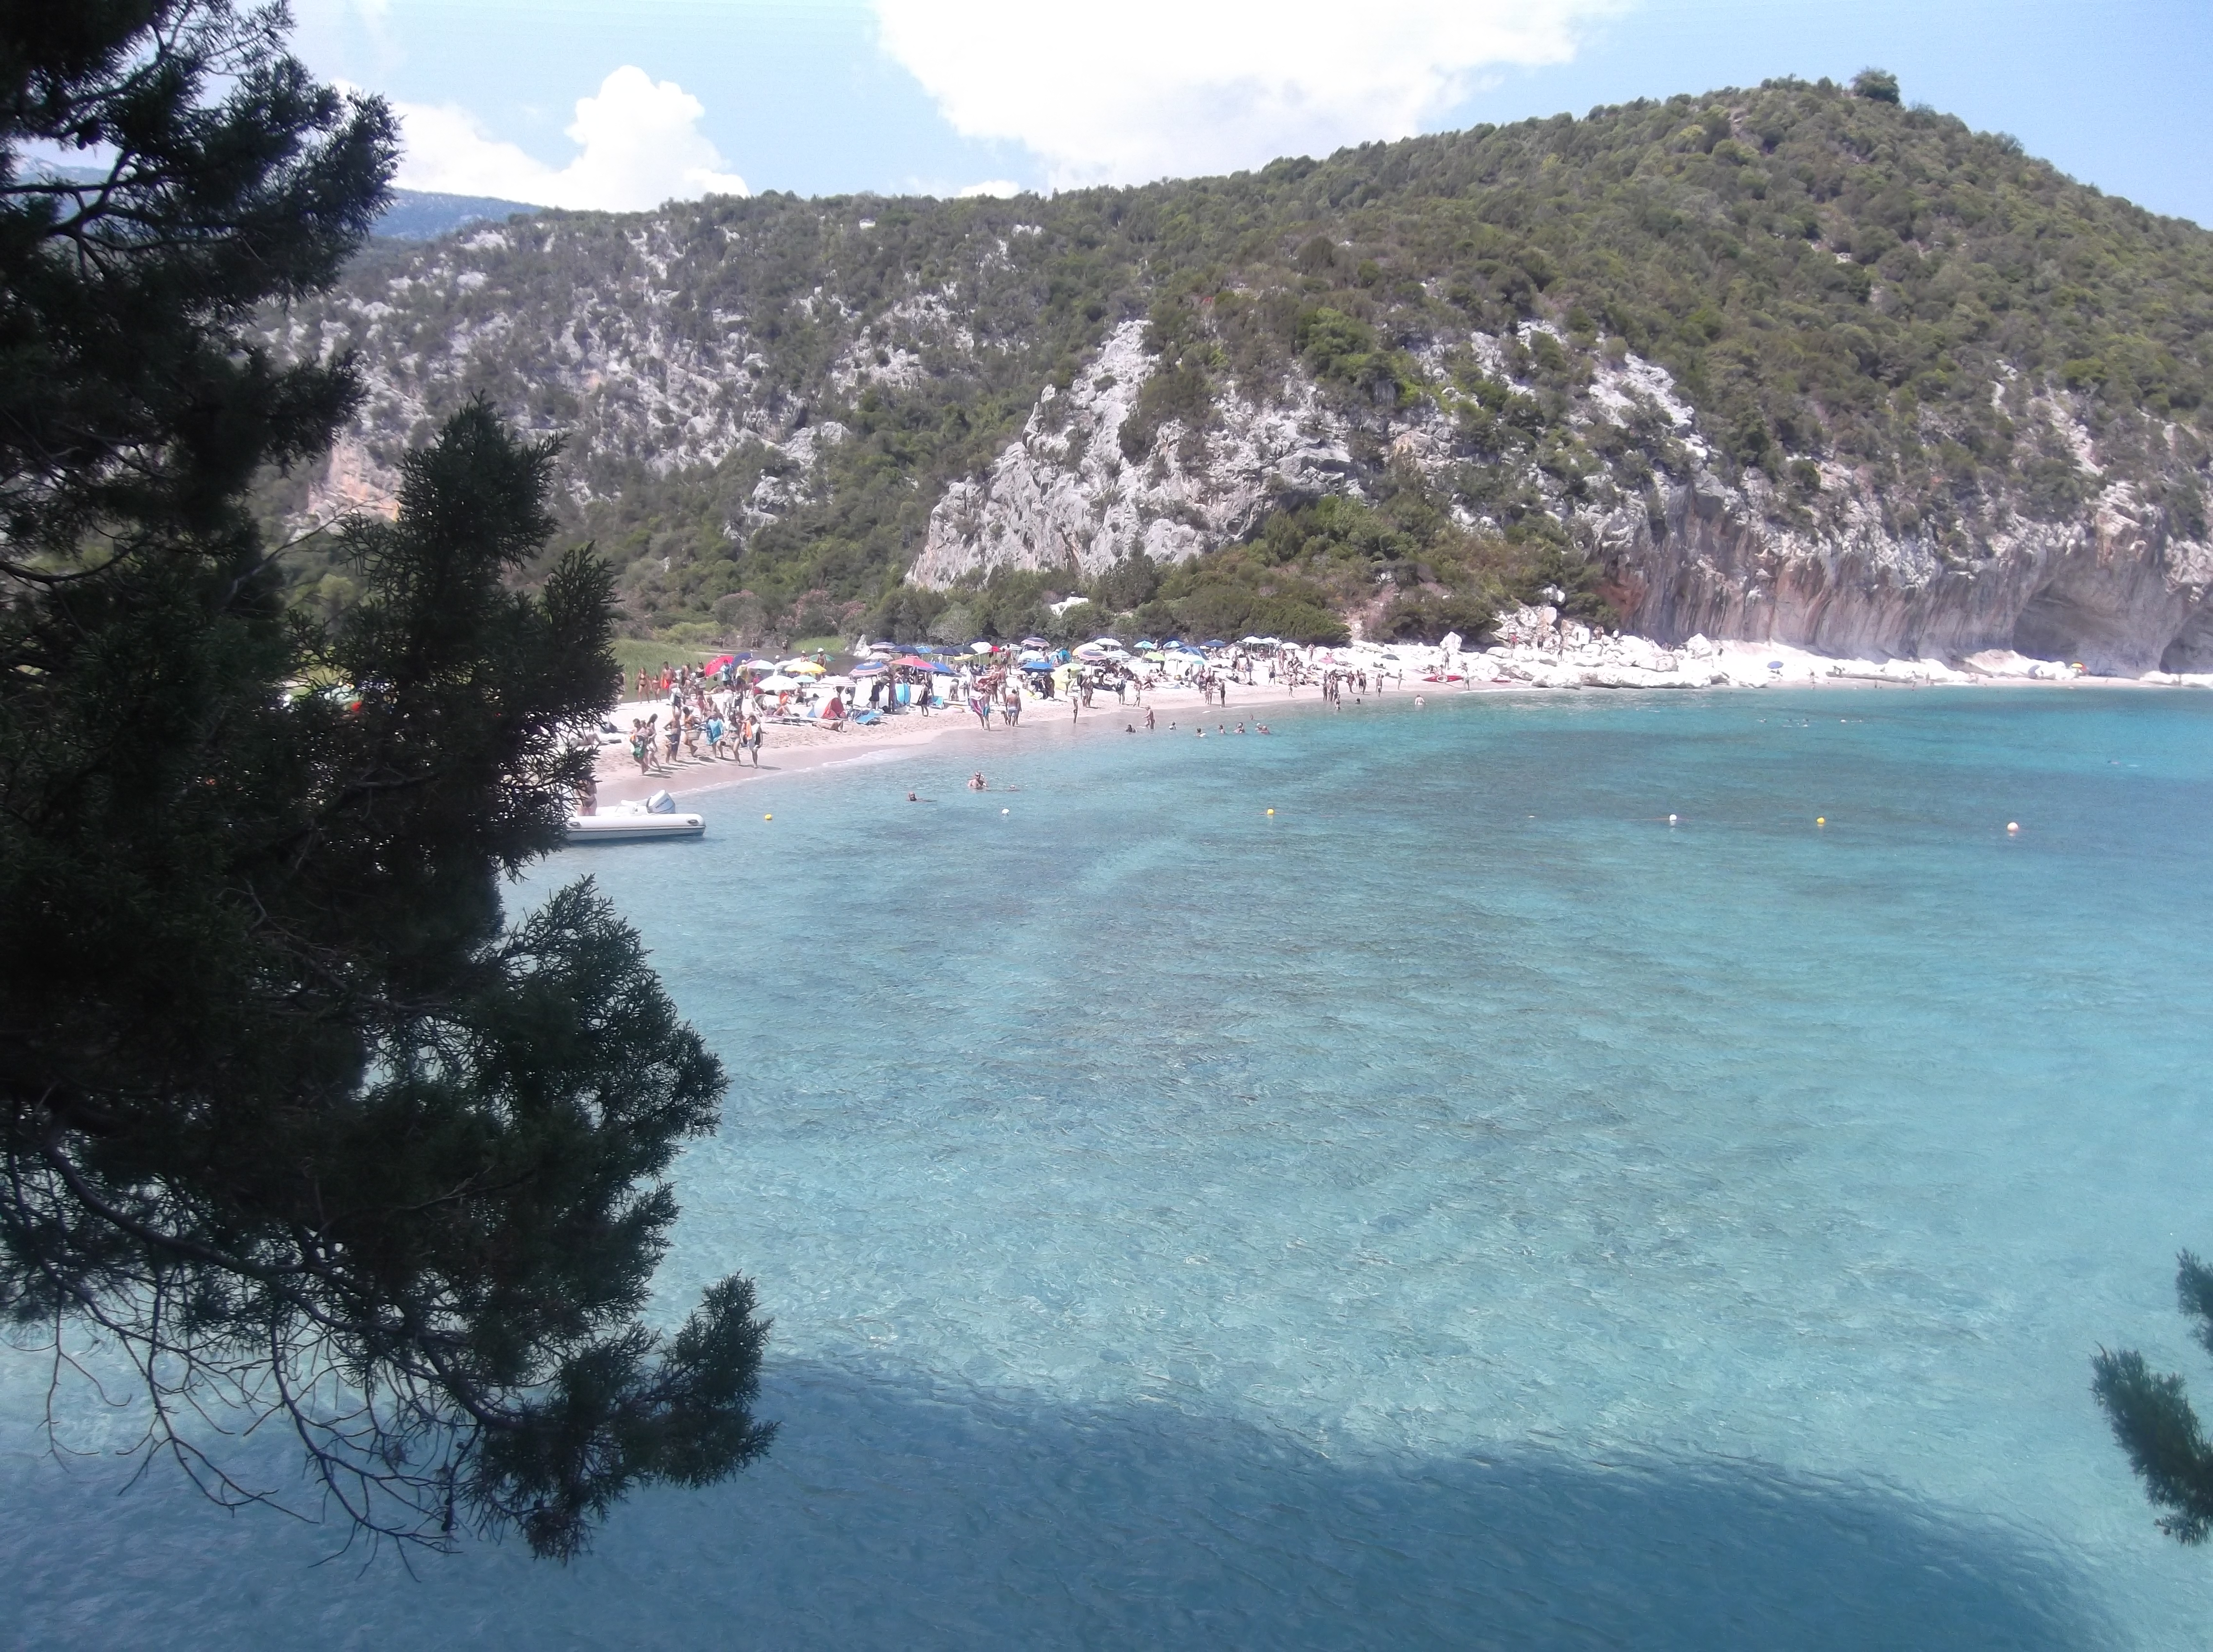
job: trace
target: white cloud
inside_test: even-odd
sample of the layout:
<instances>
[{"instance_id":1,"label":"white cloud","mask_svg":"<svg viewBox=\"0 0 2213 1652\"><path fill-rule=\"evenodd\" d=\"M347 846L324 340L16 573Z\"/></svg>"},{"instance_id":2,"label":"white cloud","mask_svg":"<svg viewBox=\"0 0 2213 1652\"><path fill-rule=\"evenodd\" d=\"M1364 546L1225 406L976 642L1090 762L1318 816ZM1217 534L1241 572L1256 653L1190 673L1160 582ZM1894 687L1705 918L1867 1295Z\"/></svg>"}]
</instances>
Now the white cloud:
<instances>
[{"instance_id":1,"label":"white cloud","mask_svg":"<svg viewBox=\"0 0 2213 1652\"><path fill-rule=\"evenodd\" d=\"M959 188L956 192L957 198L965 198L984 197L1007 198L1023 193L1023 186L1015 181L1004 180L992 180L971 184Z\"/></svg>"},{"instance_id":2,"label":"white cloud","mask_svg":"<svg viewBox=\"0 0 2213 1652\"><path fill-rule=\"evenodd\" d=\"M631 210L650 208L668 199L749 192L742 178L722 170L724 162L698 125L704 107L673 81L654 82L641 70L627 64L607 75L595 95L579 99L567 136L578 145L578 154L558 169L488 134L473 115L456 106L395 104L403 125L405 154L396 180L401 187L483 196L574 209Z\"/></svg>"},{"instance_id":3,"label":"white cloud","mask_svg":"<svg viewBox=\"0 0 2213 1652\"><path fill-rule=\"evenodd\" d=\"M881 47L918 79L956 131L972 138L1019 141L1039 155L1058 186L1205 174L1259 166L1283 154L1324 155L1347 143L1409 136L1476 90L1487 70L1563 63L1574 55L1579 23L1620 11L1630 0L1366 0L1353 8L1335 0L1126 0L1106 10L1013 0L875 0Z\"/></svg>"}]
</instances>

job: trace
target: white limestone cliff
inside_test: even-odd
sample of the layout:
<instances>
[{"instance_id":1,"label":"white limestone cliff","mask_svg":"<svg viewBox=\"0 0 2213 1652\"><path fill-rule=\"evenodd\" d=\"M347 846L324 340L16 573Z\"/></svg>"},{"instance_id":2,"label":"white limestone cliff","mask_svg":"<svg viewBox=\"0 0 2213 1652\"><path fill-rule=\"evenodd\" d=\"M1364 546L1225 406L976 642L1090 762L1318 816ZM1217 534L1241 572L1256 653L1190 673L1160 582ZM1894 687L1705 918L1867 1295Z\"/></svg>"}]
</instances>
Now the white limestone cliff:
<instances>
[{"instance_id":1,"label":"white limestone cliff","mask_svg":"<svg viewBox=\"0 0 2213 1652\"><path fill-rule=\"evenodd\" d=\"M2162 513L2125 482L2110 483L2074 521L2041 521L1993 508L1970 556L1944 550L1930 534L1890 526L1872 480L1833 461L1819 465L1822 505L1818 515L1783 497L1758 470L1728 474L1664 369L1634 357L1593 360L1569 415L1576 426L1642 417L1670 434L1682 460L1680 474L1655 476L1649 497L1626 483L1579 499L1532 464L1524 478L1571 529L1632 631L1666 644L1697 635L1784 644L1835 656L1883 661L1950 660L1999 648L2117 675L2213 669L2213 542L2175 536ZM1070 570L1072 578L1094 576L1133 550L1174 562L1228 543L1251 529L1280 497L1362 491L1350 420L1297 375L1271 399L1223 394L1212 426L1195 438L1171 422L1137 462L1125 460L1118 436L1154 365L1136 321L1119 326L1066 392L1046 389L1024 429L984 476L953 484L937 506L910 578L932 588L998 568ZM1367 421L1370 448L1441 479L1462 461L1451 425L1427 402ZM2062 407L2037 404L2095 476L2095 449ZM1488 371L1508 375L1506 339L1475 333L1467 342Z\"/></svg>"},{"instance_id":2,"label":"white limestone cliff","mask_svg":"<svg viewBox=\"0 0 2213 1652\"><path fill-rule=\"evenodd\" d=\"M924 586L943 586L968 570L1068 569L1088 579L1137 550L1161 561L1178 561L1233 540L1253 526L1278 496L1340 490L1352 485L1344 420L1324 408L1311 383L1294 379L1281 399L1264 404L1233 398L1220 404L1218 424L1192 442L1178 421L1162 425L1146 455L1132 462L1121 451L1120 433L1155 364L1142 346L1145 324L1133 320L1113 329L1092 362L1064 393L1047 386L1023 430L983 478L953 484L932 514L926 541L908 577Z\"/></svg>"}]
</instances>

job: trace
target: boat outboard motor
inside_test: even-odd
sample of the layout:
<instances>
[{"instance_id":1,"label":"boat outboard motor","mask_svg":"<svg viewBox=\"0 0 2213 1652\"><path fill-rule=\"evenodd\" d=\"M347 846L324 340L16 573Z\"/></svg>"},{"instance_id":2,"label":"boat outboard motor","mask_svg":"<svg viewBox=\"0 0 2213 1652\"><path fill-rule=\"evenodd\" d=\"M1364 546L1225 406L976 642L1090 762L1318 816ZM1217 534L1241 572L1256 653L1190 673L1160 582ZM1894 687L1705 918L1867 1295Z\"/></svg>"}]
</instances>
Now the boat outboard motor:
<instances>
[{"instance_id":1,"label":"boat outboard motor","mask_svg":"<svg viewBox=\"0 0 2213 1652\"><path fill-rule=\"evenodd\" d=\"M673 814L676 810L675 801L670 793L665 789L656 790L647 801L646 807L648 813L658 814Z\"/></svg>"}]
</instances>

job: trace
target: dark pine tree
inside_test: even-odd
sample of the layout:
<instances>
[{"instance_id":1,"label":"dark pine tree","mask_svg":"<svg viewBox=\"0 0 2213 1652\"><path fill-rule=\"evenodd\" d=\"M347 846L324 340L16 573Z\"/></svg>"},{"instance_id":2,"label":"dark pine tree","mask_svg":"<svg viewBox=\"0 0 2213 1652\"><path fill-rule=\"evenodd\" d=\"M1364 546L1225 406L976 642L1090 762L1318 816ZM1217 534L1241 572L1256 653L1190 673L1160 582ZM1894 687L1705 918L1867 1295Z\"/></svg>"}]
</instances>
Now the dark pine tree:
<instances>
[{"instance_id":1,"label":"dark pine tree","mask_svg":"<svg viewBox=\"0 0 2213 1652\"><path fill-rule=\"evenodd\" d=\"M665 1176L681 1141L714 1128L723 1074L648 969L637 939L584 881L510 923L501 882L559 842L564 800L589 759L576 744L613 682L608 576L586 552L570 552L533 594L514 581L547 542L550 445L518 442L485 405L466 408L405 465L398 518L345 530L363 597L327 624L285 609L277 562L244 504L255 475L318 454L358 398L349 362L280 368L242 340L251 314L329 284L385 200L395 139L386 108L317 86L283 50L282 12L240 13L221 0L77 0L0 9L0 1315L58 1360L91 1335L136 1367L148 1419L146 1440L226 1502L270 1498L198 1418L218 1407L289 1425L343 1516L370 1533L440 1544L464 1527L520 1530L539 1554L568 1556L631 1486L713 1482L764 1451L771 1432L751 1416L765 1328L744 1279L727 1278L668 1336L640 1319L676 1207ZM27 144L82 153L98 177L42 172L23 159Z\"/></svg>"},{"instance_id":2,"label":"dark pine tree","mask_svg":"<svg viewBox=\"0 0 2213 1652\"><path fill-rule=\"evenodd\" d=\"M2152 1373L2140 1353L2101 1351L2094 1359L2094 1392L2154 1505L2167 1511L2159 1521L2161 1529L2187 1545L2203 1543L2213 1530L2213 1455L2179 1375ZM2187 1251L2179 1257L2177 1287L2179 1308L2194 1324L2193 1337L2213 1353L2213 1272Z\"/></svg>"}]
</instances>

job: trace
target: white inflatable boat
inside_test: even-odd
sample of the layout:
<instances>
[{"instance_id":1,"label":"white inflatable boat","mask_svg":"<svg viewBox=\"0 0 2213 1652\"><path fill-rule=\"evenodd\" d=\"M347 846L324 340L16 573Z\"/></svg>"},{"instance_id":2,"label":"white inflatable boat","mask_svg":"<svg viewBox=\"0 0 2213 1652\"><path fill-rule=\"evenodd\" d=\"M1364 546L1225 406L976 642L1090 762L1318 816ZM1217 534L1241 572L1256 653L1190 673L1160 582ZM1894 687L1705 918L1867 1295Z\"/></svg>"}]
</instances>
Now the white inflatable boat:
<instances>
[{"instance_id":1,"label":"white inflatable boat","mask_svg":"<svg viewBox=\"0 0 2213 1652\"><path fill-rule=\"evenodd\" d=\"M604 811L588 815L573 814L567 818L566 834L568 844L643 841L668 838L693 838L704 835L704 820L700 814L677 812L673 797L663 789L643 802L618 802Z\"/></svg>"}]
</instances>

